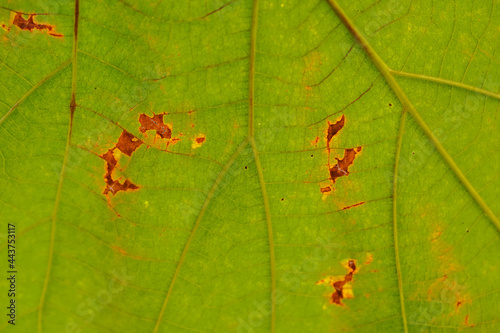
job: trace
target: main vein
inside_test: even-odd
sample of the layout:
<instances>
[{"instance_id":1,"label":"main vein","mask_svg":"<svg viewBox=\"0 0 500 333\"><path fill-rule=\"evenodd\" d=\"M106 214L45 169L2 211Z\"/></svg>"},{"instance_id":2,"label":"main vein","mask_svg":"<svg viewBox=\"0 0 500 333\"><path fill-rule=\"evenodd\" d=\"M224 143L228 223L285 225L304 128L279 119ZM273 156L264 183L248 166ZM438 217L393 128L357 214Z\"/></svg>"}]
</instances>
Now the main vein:
<instances>
[{"instance_id":1,"label":"main vein","mask_svg":"<svg viewBox=\"0 0 500 333\"><path fill-rule=\"evenodd\" d=\"M259 2L258 0L254 0L253 5L251 27L250 53L249 76L249 124L248 137L251 144L259 179L265 211L268 234L270 260L271 280L271 332L275 332L276 302L276 280L275 257L273 234L271 216L265 181L263 171L260 163L259 154L254 138L255 132L254 109L255 103L254 99L255 87L255 62L256 52L257 30L258 22Z\"/></svg>"},{"instance_id":2,"label":"main vein","mask_svg":"<svg viewBox=\"0 0 500 333\"><path fill-rule=\"evenodd\" d=\"M73 65L72 68L72 83L70 107L70 119L68 128L67 137L62 166L59 178L59 181L53 211L51 215L51 235L48 259L47 268L38 308L38 332L42 333L42 318L46 295L50 278L53 262L54 248L56 229L57 215L67 163L70 148L74 113L76 106L75 97L77 77L77 46L78 32L79 10L79 0L75 0L74 23L74 28L73 43L72 56L71 60Z\"/></svg>"},{"instance_id":3,"label":"main vein","mask_svg":"<svg viewBox=\"0 0 500 333\"><path fill-rule=\"evenodd\" d=\"M248 139L245 139L239 146L222 169L217 177L208 193L203 205L197 218L194 225L189 237L185 245L169 287L167 294L163 303L162 308L155 324L154 333L158 332L158 330L166 308L166 306L172 294L174 284L175 284L179 274L181 268L191 244L202 220L205 212L209 205L213 196L219 185L221 181L229 169L241 152L246 146L248 143Z\"/></svg>"}]
</instances>

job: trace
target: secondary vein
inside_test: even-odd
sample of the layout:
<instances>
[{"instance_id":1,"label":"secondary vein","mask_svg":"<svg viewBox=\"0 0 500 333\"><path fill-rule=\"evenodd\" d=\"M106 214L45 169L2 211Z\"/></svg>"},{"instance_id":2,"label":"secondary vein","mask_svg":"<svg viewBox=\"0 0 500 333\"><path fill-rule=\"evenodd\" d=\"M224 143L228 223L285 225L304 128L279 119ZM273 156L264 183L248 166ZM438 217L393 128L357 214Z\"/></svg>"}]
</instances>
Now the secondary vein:
<instances>
[{"instance_id":1,"label":"secondary vein","mask_svg":"<svg viewBox=\"0 0 500 333\"><path fill-rule=\"evenodd\" d=\"M276 302L276 281L275 256L272 223L268 197L262 168L260 163L259 154L254 138L255 132L254 112L255 100L255 62L256 52L257 30L258 23L259 1L255 0L253 2L251 28L250 51L249 78L249 124L248 139L251 144L257 170L264 204L268 234L271 272L271 332L275 332Z\"/></svg>"},{"instance_id":2,"label":"secondary vein","mask_svg":"<svg viewBox=\"0 0 500 333\"><path fill-rule=\"evenodd\" d=\"M396 151L396 158L394 170L393 191L393 223L395 254L402 316L404 331L408 332L407 322L403 289L403 282L401 274L401 269L398 245L397 222L397 191L399 158L402 142L402 136L406 119L406 112L410 113L421 129L432 142L445 161L466 189L483 211L498 229L500 232L500 222L486 203L465 176L452 158L441 144L421 117L395 79L391 70L379 56L364 37L358 30L343 10L338 4L336 0L327 0L332 8L346 28L347 28L382 74L402 104L403 106L403 114L401 120ZM461 88L468 88L469 86L462 85Z\"/></svg>"},{"instance_id":3,"label":"secondary vein","mask_svg":"<svg viewBox=\"0 0 500 333\"><path fill-rule=\"evenodd\" d=\"M202 220L205 212L209 205L214 194L223 178L241 152L248 144L248 139L245 139L239 146L222 169L209 191L188 239L186 243L176 268L176 270L172 279L160 312L155 325L153 333L157 333L167 305L171 297L174 285L179 275L182 266L185 260L187 253Z\"/></svg>"},{"instance_id":4,"label":"secondary vein","mask_svg":"<svg viewBox=\"0 0 500 333\"><path fill-rule=\"evenodd\" d=\"M405 72L400 71L390 70L390 73L394 75L401 76L434 82L448 85L460 88L498 99L500 99L500 94L491 92L483 89L468 85L463 83L431 76Z\"/></svg>"},{"instance_id":5,"label":"secondary vein","mask_svg":"<svg viewBox=\"0 0 500 333\"><path fill-rule=\"evenodd\" d=\"M249 129L248 135L252 138L254 137L254 90L255 86L254 82L255 78L255 66L256 48L257 30L258 10L259 0L254 0L253 5L252 18L251 25L250 48L249 71L249 125L248 123Z\"/></svg>"},{"instance_id":6,"label":"secondary vein","mask_svg":"<svg viewBox=\"0 0 500 333\"><path fill-rule=\"evenodd\" d=\"M68 66L72 62L72 58L70 58L55 69L36 84L21 97L11 108L0 120L0 124L4 122L13 112L19 105L37 89L41 86L51 78Z\"/></svg>"},{"instance_id":7,"label":"secondary vein","mask_svg":"<svg viewBox=\"0 0 500 333\"><path fill-rule=\"evenodd\" d=\"M335 0L328 0L333 9L346 27L356 39L373 62L382 74L402 104L405 111L409 112L412 117L417 123L424 133L434 145L440 154L462 184L486 215L497 228L500 232L500 221L477 191L472 185L446 150L439 141L414 107L391 73L391 71L385 63L376 53L368 42L357 29L339 6Z\"/></svg>"},{"instance_id":8,"label":"secondary vein","mask_svg":"<svg viewBox=\"0 0 500 333\"><path fill-rule=\"evenodd\" d=\"M70 119L69 123L66 143L63 160L53 211L51 215L52 224L51 225L51 235L48 259L47 268L38 308L38 332L42 333L42 318L49 281L53 264L54 248L56 229L57 216L61 195L63 183L71 142L74 112L76 107L75 97L77 77L77 46L78 32L79 10L79 0L75 0L74 23L73 45L71 63L72 61L72 82L70 107Z\"/></svg>"}]
</instances>

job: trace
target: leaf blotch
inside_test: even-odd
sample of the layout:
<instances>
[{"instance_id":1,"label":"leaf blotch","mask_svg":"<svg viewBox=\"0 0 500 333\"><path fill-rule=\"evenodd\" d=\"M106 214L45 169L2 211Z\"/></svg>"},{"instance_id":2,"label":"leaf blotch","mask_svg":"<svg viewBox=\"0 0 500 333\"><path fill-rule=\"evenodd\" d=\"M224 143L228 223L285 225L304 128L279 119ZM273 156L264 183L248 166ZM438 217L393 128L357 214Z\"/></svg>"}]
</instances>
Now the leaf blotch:
<instances>
[{"instance_id":1,"label":"leaf blotch","mask_svg":"<svg viewBox=\"0 0 500 333\"><path fill-rule=\"evenodd\" d=\"M353 163L357 153L359 153L362 149L362 147L359 147L351 149L344 149L344 157L341 159L336 158L337 162L334 166L330 168L330 177L333 183L335 183L336 179L340 177L349 175L348 169Z\"/></svg>"},{"instance_id":2,"label":"leaf blotch","mask_svg":"<svg viewBox=\"0 0 500 333\"><path fill-rule=\"evenodd\" d=\"M125 130L123 130L115 147L111 148L105 153L99 156L102 159L106 162L106 171L104 177L106 185L103 194L107 196L110 193L114 195L121 191L137 190L139 187L127 179L122 183L117 179L113 179L113 173L119 163L115 155L115 150L117 149L126 155L131 156L132 154L143 142L130 133Z\"/></svg>"},{"instance_id":3,"label":"leaf blotch","mask_svg":"<svg viewBox=\"0 0 500 333\"><path fill-rule=\"evenodd\" d=\"M326 187L321 187L320 189L321 193L328 193L332 190L330 186L324 186Z\"/></svg>"},{"instance_id":4,"label":"leaf blotch","mask_svg":"<svg viewBox=\"0 0 500 333\"><path fill-rule=\"evenodd\" d=\"M344 127L346 122L346 118L343 114L336 122L332 122L328 121L328 127L326 131L326 142L328 158L328 168L330 176L329 178L334 185L336 181L339 177L350 175L348 169L353 163L356 156L362 149L362 147L351 148L349 149L344 149L344 156L340 159L336 157L335 159L337 162L335 165L331 166L331 158L332 148L329 146L332 140ZM321 187L321 191L324 195L326 192L324 191L325 187ZM353 207L344 207L344 209L348 209Z\"/></svg>"},{"instance_id":5,"label":"leaf blotch","mask_svg":"<svg viewBox=\"0 0 500 333\"><path fill-rule=\"evenodd\" d=\"M192 149L195 149L201 147L202 145L206 140L206 138L204 134L200 133L193 139L192 146L191 144Z\"/></svg>"},{"instance_id":6,"label":"leaf blotch","mask_svg":"<svg viewBox=\"0 0 500 333\"><path fill-rule=\"evenodd\" d=\"M134 151L140 146L144 143L132 134L124 130L121 135L116 146L117 150L118 149L125 154L129 156L131 156Z\"/></svg>"},{"instance_id":7,"label":"leaf blotch","mask_svg":"<svg viewBox=\"0 0 500 333\"><path fill-rule=\"evenodd\" d=\"M172 128L169 124L165 124L163 120L164 112L160 114L156 114L150 117L145 114L140 114L139 121L141 125L139 129L142 133L146 133L146 131L150 130L154 130L158 136L164 139L171 139L172 135Z\"/></svg>"},{"instance_id":8,"label":"leaf blotch","mask_svg":"<svg viewBox=\"0 0 500 333\"><path fill-rule=\"evenodd\" d=\"M29 14L28 20L24 18L22 12L17 12L13 20L12 25L19 27L22 30L33 32L34 30L45 31L51 36L56 37L63 37L63 35L59 33L55 32L55 28L53 25L45 24L39 24L33 21L37 14Z\"/></svg>"},{"instance_id":9,"label":"leaf blotch","mask_svg":"<svg viewBox=\"0 0 500 333\"><path fill-rule=\"evenodd\" d=\"M145 114L140 114L139 119L140 125L139 129L146 137L146 132L151 130L155 132L155 138L165 139L167 147L171 144L176 144L181 139L176 137L172 137L172 124L168 123L164 123L164 117L165 113L155 114L151 117ZM178 134L182 136L182 133Z\"/></svg>"},{"instance_id":10,"label":"leaf blotch","mask_svg":"<svg viewBox=\"0 0 500 333\"><path fill-rule=\"evenodd\" d=\"M346 116L342 115L341 119L334 123L328 122L327 142L327 146L329 147L330 142L335 135L344 127L345 121L345 117Z\"/></svg>"},{"instance_id":11,"label":"leaf blotch","mask_svg":"<svg viewBox=\"0 0 500 333\"><path fill-rule=\"evenodd\" d=\"M344 266L346 267L349 272L343 277L330 277L326 279L318 281L316 284L323 284L327 283L332 286L335 290L331 295L330 299L331 303L340 306L344 306L341 299L353 298L352 287L348 284L353 281L353 275L357 273L356 261L350 258Z\"/></svg>"}]
</instances>

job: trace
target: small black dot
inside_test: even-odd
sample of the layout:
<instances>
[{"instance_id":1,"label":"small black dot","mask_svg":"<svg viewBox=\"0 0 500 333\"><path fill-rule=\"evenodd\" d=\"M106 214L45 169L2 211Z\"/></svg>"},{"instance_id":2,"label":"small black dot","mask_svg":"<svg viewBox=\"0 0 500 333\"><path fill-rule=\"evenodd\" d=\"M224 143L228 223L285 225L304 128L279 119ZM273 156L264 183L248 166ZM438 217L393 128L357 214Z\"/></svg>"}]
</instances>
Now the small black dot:
<instances>
[{"instance_id":1,"label":"small black dot","mask_svg":"<svg viewBox=\"0 0 500 333\"><path fill-rule=\"evenodd\" d=\"M313 157L313 155L310 156Z\"/></svg>"},{"instance_id":2,"label":"small black dot","mask_svg":"<svg viewBox=\"0 0 500 333\"><path fill-rule=\"evenodd\" d=\"M391 103L389 103L389 106L392 107L394 105Z\"/></svg>"},{"instance_id":3,"label":"small black dot","mask_svg":"<svg viewBox=\"0 0 500 333\"><path fill-rule=\"evenodd\" d=\"M469 230L465 231L468 233L469 233Z\"/></svg>"},{"instance_id":4,"label":"small black dot","mask_svg":"<svg viewBox=\"0 0 500 333\"><path fill-rule=\"evenodd\" d=\"M247 169L247 166L245 166L244 169Z\"/></svg>"},{"instance_id":5,"label":"small black dot","mask_svg":"<svg viewBox=\"0 0 500 333\"><path fill-rule=\"evenodd\" d=\"M281 198L281 201L284 201L284 198Z\"/></svg>"}]
</instances>

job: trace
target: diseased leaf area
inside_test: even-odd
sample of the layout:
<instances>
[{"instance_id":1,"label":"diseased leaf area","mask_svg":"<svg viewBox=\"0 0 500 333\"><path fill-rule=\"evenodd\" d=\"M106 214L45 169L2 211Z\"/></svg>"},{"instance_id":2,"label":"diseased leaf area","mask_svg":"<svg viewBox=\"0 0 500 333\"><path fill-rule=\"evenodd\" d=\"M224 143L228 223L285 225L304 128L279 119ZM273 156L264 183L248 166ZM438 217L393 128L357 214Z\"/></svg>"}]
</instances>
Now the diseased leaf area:
<instances>
[{"instance_id":1,"label":"diseased leaf area","mask_svg":"<svg viewBox=\"0 0 500 333\"><path fill-rule=\"evenodd\" d=\"M178 1L103 0L99 1L5 1L0 1L0 209L2 254L8 251L7 224L16 225L17 280L15 328L4 319L0 329L24 332L407 332L499 332L498 316L500 183L499 125L500 71L498 56L500 7L494 0L460 1L329 0L299 1L250 0ZM7 307L10 282L2 278L0 303Z\"/></svg>"}]
</instances>

